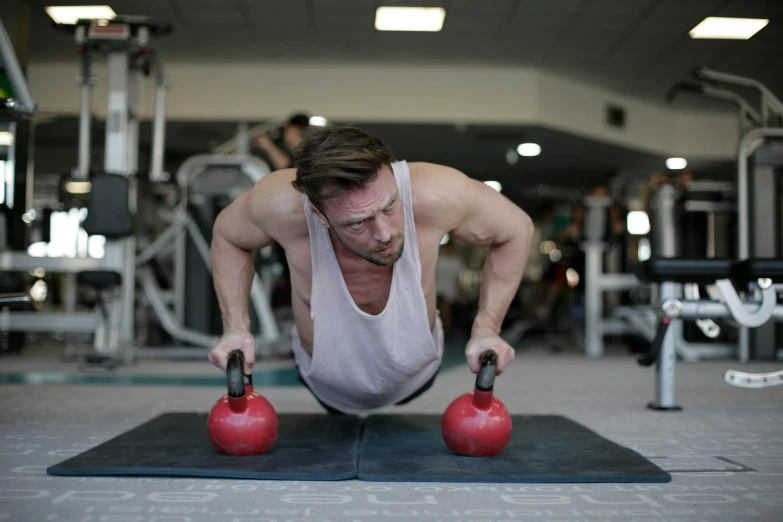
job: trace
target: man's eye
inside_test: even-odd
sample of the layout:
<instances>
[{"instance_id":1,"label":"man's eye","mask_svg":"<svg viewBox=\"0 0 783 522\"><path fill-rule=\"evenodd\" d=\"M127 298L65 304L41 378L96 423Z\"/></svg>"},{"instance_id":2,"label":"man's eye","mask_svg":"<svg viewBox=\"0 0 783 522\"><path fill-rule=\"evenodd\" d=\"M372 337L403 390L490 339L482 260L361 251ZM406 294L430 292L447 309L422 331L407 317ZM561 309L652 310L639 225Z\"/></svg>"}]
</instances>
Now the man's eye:
<instances>
[{"instance_id":1,"label":"man's eye","mask_svg":"<svg viewBox=\"0 0 783 522\"><path fill-rule=\"evenodd\" d=\"M353 228L357 228L361 226L364 222L363 220L359 220L361 221L356 221L351 223L350 226Z\"/></svg>"},{"instance_id":2,"label":"man's eye","mask_svg":"<svg viewBox=\"0 0 783 522\"><path fill-rule=\"evenodd\" d=\"M386 208L387 210L392 208L394 205L396 201L397 200L392 200Z\"/></svg>"}]
</instances>

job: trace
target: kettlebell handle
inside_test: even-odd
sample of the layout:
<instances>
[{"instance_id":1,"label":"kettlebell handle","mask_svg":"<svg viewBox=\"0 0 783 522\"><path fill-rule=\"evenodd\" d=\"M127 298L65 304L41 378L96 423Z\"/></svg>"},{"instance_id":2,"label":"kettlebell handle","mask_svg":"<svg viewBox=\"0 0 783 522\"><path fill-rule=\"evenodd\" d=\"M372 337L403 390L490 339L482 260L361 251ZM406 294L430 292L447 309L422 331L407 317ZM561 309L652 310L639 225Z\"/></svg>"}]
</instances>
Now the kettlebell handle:
<instances>
[{"instance_id":1,"label":"kettlebell handle","mask_svg":"<svg viewBox=\"0 0 783 522\"><path fill-rule=\"evenodd\" d=\"M493 390L496 373L497 363L497 356L495 352L491 350L487 350L481 354L479 359L480 365L480 369L477 375L475 387L478 391L488 392Z\"/></svg>"},{"instance_id":2,"label":"kettlebell handle","mask_svg":"<svg viewBox=\"0 0 783 522\"><path fill-rule=\"evenodd\" d=\"M252 385L252 376L248 374L244 374L244 353L240 350L234 350L229 355L227 363L227 369L226 373L228 393L228 397L240 397L244 395L245 391L245 385Z\"/></svg>"}]
</instances>

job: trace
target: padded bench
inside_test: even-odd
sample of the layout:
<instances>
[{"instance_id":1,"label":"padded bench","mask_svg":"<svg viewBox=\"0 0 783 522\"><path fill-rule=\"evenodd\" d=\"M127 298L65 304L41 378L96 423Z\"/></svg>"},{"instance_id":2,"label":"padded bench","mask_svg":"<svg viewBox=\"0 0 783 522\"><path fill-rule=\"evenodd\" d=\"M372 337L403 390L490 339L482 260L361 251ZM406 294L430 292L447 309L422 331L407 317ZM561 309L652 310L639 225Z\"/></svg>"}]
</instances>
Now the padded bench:
<instances>
[{"instance_id":1,"label":"padded bench","mask_svg":"<svg viewBox=\"0 0 783 522\"><path fill-rule=\"evenodd\" d=\"M732 278L734 261L729 259L695 259L673 258L653 258L640 265L638 274L639 278L645 281L658 283L662 282L712 284L718 279Z\"/></svg>"},{"instance_id":2,"label":"padded bench","mask_svg":"<svg viewBox=\"0 0 783 522\"><path fill-rule=\"evenodd\" d=\"M749 283L762 278L766 278L771 279L774 284L783 283L783 259L777 258L758 258L737 262L735 264L733 277L737 283Z\"/></svg>"},{"instance_id":3,"label":"padded bench","mask_svg":"<svg viewBox=\"0 0 783 522\"><path fill-rule=\"evenodd\" d=\"M746 284L761 278L769 278L775 283L783 283L783 259L769 258L750 259L738 262L728 259L695 259L673 258L653 258L641 264L637 276L644 281L660 283L665 282L707 284L712 284L719 279L731 279L738 284Z\"/></svg>"}]
</instances>

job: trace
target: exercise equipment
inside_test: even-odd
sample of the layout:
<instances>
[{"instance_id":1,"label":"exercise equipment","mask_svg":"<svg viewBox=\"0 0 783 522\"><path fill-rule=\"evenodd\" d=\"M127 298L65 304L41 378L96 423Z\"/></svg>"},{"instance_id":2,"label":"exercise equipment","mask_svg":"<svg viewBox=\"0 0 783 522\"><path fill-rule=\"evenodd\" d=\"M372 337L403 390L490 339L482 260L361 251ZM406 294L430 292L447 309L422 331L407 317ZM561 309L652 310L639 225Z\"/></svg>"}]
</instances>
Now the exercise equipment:
<instances>
[{"instance_id":1,"label":"exercise equipment","mask_svg":"<svg viewBox=\"0 0 783 522\"><path fill-rule=\"evenodd\" d=\"M236 456L252 456L264 454L271 449L277 437L279 426L278 416L270 402L252 389L252 376L244 373L244 357L242 351L236 350L229 354L226 373L228 393L216 402L211 411L207 420L207 427L210 441L221 454Z\"/></svg>"},{"instance_id":2,"label":"exercise equipment","mask_svg":"<svg viewBox=\"0 0 783 522\"><path fill-rule=\"evenodd\" d=\"M718 71L705 67L698 67L691 73L698 82L685 82L684 89L680 83L671 90L668 99L672 101L679 90L688 90L710 98L729 101L737 106L739 115L740 140L737 152L737 165L738 251L736 256L738 260L768 257L773 258L783 256L783 246L781 242L781 226L778 219L769 219L770 215L777 216L783 202L779 188L779 174L783 166L783 102L762 83L754 79ZM758 359L776 359L780 335L773 324L769 323L757 328L741 327L739 331L739 362L746 362L752 357ZM737 91L753 91L758 102L752 103ZM729 86L732 90L722 89L716 85Z\"/></svg>"},{"instance_id":3,"label":"exercise equipment","mask_svg":"<svg viewBox=\"0 0 783 522\"><path fill-rule=\"evenodd\" d=\"M608 227L609 209L614 203L613 198L605 197L587 196L583 201L586 209L583 230L584 241L582 247L585 253L584 295L584 327L585 355L590 358L598 358L604 355L604 337L610 335L620 335L634 332L640 328L634 323L645 322L644 311L626 307L616 310L614 316L604 317L604 293L610 291L624 291L637 289L642 286L638 278L632 273L604 273L604 259L609 245L606 236L606 231Z\"/></svg>"},{"instance_id":4,"label":"exercise equipment","mask_svg":"<svg viewBox=\"0 0 783 522\"><path fill-rule=\"evenodd\" d=\"M105 255L100 259L87 257L65 258L33 257L24 252L3 252L0 256L0 270L26 271L42 268L48 273L66 273L65 305L63 312L14 312L3 328L13 330L94 333L94 353L87 357L88 366L113 368L116 364L132 362L133 354L136 274L135 265L134 211L136 206L138 166L138 128L137 87L140 78L154 71L156 91L153 142L149 178L156 182L168 177L163 170L166 80L161 59L150 39L171 33L171 26L158 24L144 16L119 16L111 20L80 20L73 24L55 24L55 28L73 35L80 58L80 70L77 79L81 94L78 166L71 175L73 180L87 181L91 184L87 219L82 226L87 234L106 236ZM103 169L94 171L90 164L90 121L91 91L95 81L91 72L92 58L97 55L106 55L108 84L106 132ZM89 313L76 312L76 285L91 289L96 295L96 309ZM14 56L3 51L4 62ZM14 85L14 92L23 92L23 88ZM25 84L20 76L18 84Z\"/></svg>"},{"instance_id":5,"label":"exercise equipment","mask_svg":"<svg viewBox=\"0 0 783 522\"><path fill-rule=\"evenodd\" d=\"M25 293L9 293L7 294L0 294L0 307L15 306L17 305L31 303L32 300L29 294Z\"/></svg>"},{"instance_id":6,"label":"exercise equipment","mask_svg":"<svg viewBox=\"0 0 783 522\"><path fill-rule=\"evenodd\" d=\"M739 326L750 329L762 327L775 321L783 321L783 305L777 304L778 294L783 292L783 259L751 259L740 261L721 259L710 259L654 258L640 265L640 278L658 284L660 289L653 303L659 318L657 334L648 352L637 356L637 361L644 366L656 365L656 400L647 405L651 410L678 411L682 409L675 401L675 372L676 358L675 339L680 336L683 320L702 318L717 318L730 319ZM716 284L721 300L702 299L692 300L682 298L681 285L687 283ZM724 377L731 384L765 384L764 377L771 384L770 376L751 376L742 372L732 371ZM749 289L741 296L736 287Z\"/></svg>"},{"instance_id":7,"label":"exercise equipment","mask_svg":"<svg viewBox=\"0 0 783 522\"><path fill-rule=\"evenodd\" d=\"M46 469L49 475L82 476L188 477L314 481L356 480L374 482L545 483L668 483L672 476L637 452L613 442L565 417L549 415L513 416L513 423L526 429L515 431L507 448L501 455L476 461L470 457L456 455L444 447L440 432L441 415L412 415L374 414L364 419L353 415L281 414L279 440L268 454L232 458L216 452L207 435L205 413L168 413L152 419L77 455L66 458Z\"/></svg>"},{"instance_id":8,"label":"exercise equipment","mask_svg":"<svg viewBox=\"0 0 783 522\"><path fill-rule=\"evenodd\" d=\"M510 415L504 404L493 394L497 365L497 355L492 351L486 351L480 355L480 369L477 375L473 392L466 393L455 399L444 412L441 423L441 431L446 446L455 453L462 455L481 457L495 456L503 451L512 436L512 424Z\"/></svg>"},{"instance_id":9,"label":"exercise equipment","mask_svg":"<svg viewBox=\"0 0 783 522\"><path fill-rule=\"evenodd\" d=\"M201 154L187 158L178 169L176 175L178 202L172 212L155 208L160 223L168 223L168 227L145 246L136 258L137 275L143 292L142 298L154 313L153 317L174 340L194 347L137 348L136 352L139 356L158 355L169 357L203 359L219 340L219 336L212 333L211 322L221 315L212 298L214 291L211 281L211 259L207 225L213 222L218 211L270 173L268 165L257 157L239 155ZM251 328L258 331L256 351L259 358L268 358L290 350L289 339L281 334L281 329L270 305L270 292L271 278L263 269L255 272L250 291ZM154 264L171 266L171 281L159 282L154 269ZM262 257L270 253L268 248L260 253Z\"/></svg>"}]
</instances>

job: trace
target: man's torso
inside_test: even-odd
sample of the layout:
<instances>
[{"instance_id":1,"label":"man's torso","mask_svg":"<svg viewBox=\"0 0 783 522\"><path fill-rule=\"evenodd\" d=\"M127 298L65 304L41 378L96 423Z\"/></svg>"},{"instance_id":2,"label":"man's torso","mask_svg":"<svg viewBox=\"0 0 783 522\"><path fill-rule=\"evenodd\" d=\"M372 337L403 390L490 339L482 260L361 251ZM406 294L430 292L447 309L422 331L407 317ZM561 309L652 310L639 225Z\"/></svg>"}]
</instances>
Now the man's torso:
<instances>
[{"instance_id":1,"label":"man's torso","mask_svg":"<svg viewBox=\"0 0 783 522\"><path fill-rule=\"evenodd\" d=\"M281 190L277 197L285 198L283 217L274 225L272 234L285 250L291 274L292 308L300 340L305 350L312 356L314 327L310 307L313 270L311 252L311 244L302 196L289 184L294 178L294 170L287 170L273 174L284 178L279 185ZM436 293L435 272L440 242L444 233L435 222L428 218L426 197L416 197L420 193L428 190L424 174L427 164L409 163L415 227L422 270L421 284L427 307L429 326L434 327L436 311ZM345 284L356 306L366 313L375 315L383 311L389 298L393 267L377 267L366 262L337 257Z\"/></svg>"}]
</instances>

